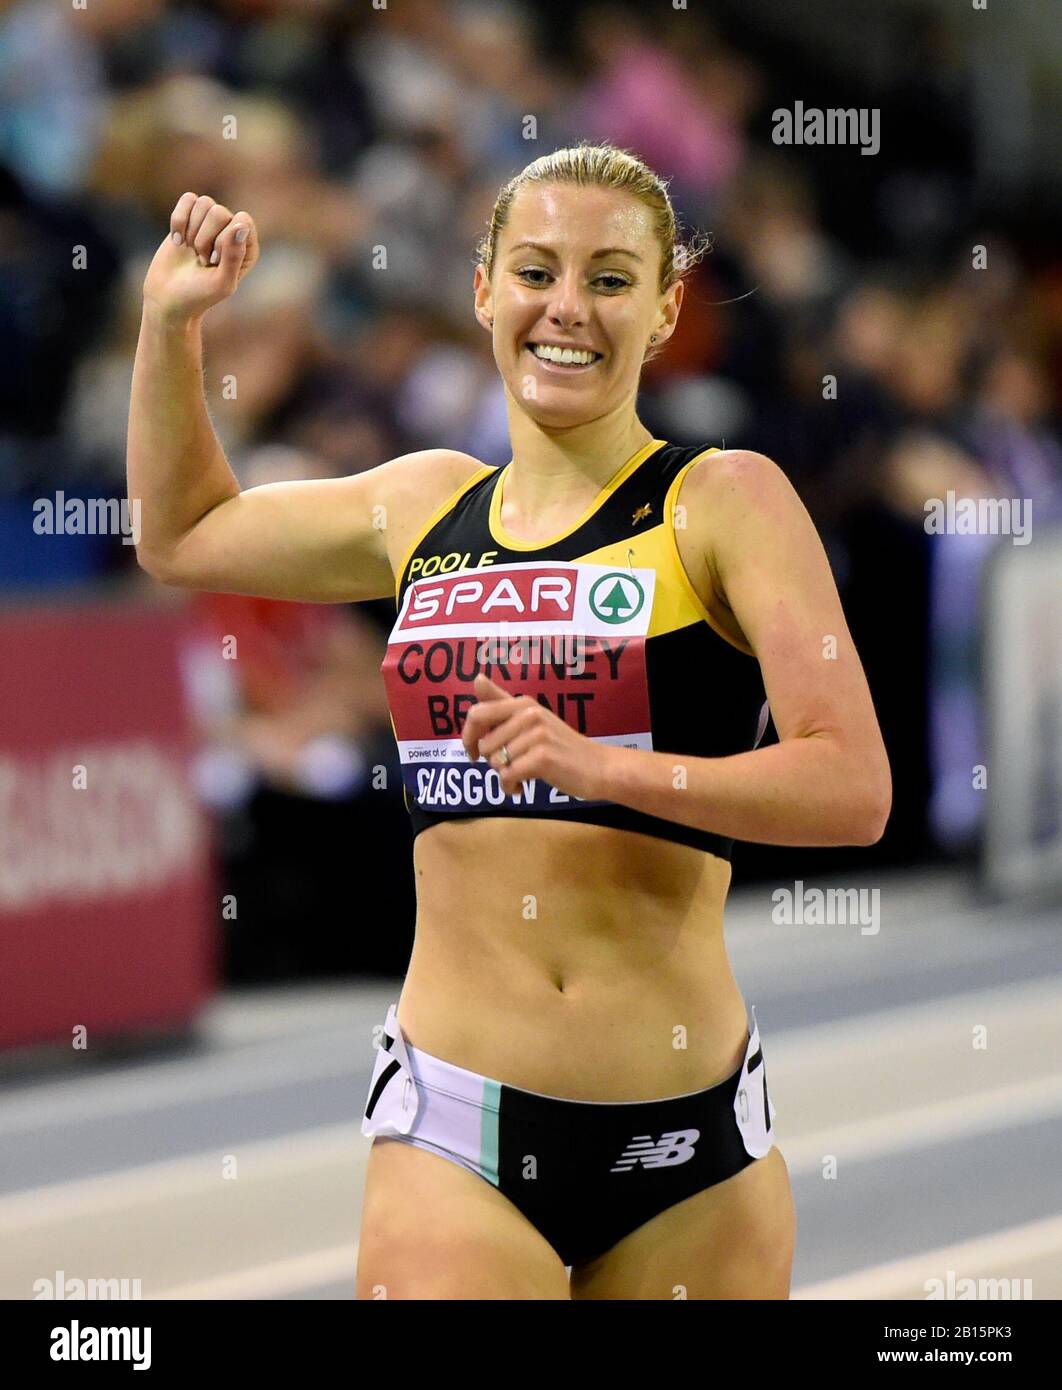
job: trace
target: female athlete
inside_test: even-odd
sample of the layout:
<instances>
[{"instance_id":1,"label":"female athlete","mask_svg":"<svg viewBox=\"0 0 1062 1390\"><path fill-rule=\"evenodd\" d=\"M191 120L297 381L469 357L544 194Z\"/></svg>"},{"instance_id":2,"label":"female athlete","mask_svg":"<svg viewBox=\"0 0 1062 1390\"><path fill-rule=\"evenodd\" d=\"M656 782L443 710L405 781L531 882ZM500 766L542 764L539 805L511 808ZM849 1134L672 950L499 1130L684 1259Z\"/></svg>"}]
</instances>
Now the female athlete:
<instances>
[{"instance_id":1,"label":"female athlete","mask_svg":"<svg viewBox=\"0 0 1062 1390\"><path fill-rule=\"evenodd\" d=\"M349 602L394 595L399 609L383 669L415 837L416 942L400 999L381 1028L362 1130L371 1136L358 1261L358 1297L449 1299L787 1299L796 1219L757 1027L730 969L722 929L733 839L793 846L870 845L881 836L891 803L890 771L867 685L816 530L782 471L763 455L655 440L635 413L641 366L673 334L684 294L684 257L665 184L636 157L607 145L582 145L537 159L500 191L474 274L474 313L491 338L507 401L512 461L502 470L442 447L409 454L350 477L240 488L213 433L202 394L200 324L207 309L232 294L260 255L253 217L191 192L181 197L146 278L128 438L128 493L142 502L141 566L165 584L302 601ZM779 742L758 748L768 703Z\"/></svg>"}]
</instances>

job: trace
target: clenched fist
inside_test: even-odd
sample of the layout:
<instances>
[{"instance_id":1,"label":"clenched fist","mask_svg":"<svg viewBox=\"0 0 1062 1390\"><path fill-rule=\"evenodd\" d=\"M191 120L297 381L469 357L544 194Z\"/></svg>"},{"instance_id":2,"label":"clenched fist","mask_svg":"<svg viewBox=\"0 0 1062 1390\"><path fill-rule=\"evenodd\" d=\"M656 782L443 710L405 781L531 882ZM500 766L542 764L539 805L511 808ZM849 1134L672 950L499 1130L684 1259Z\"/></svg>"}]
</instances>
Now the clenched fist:
<instances>
[{"instance_id":1,"label":"clenched fist","mask_svg":"<svg viewBox=\"0 0 1062 1390\"><path fill-rule=\"evenodd\" d=\"M159 247L148 270L143 289L145 304L150 304L167 322L178 323L198 318L213 305L233 295L241 277L256 264L259 254L258 236L253 219L245 211L234 213L208 196L187 192L179 199L171 215L169 234Z\"/></svg>"}]
</instances>

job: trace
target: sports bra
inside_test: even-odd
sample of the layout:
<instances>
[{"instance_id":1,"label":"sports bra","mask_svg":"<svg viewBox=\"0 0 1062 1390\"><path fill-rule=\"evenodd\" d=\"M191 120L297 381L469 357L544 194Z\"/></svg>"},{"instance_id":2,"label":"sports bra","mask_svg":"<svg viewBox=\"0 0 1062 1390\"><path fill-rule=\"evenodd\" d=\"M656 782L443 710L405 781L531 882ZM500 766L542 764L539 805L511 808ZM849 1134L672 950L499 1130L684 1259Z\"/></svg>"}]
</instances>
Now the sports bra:
<instances>
[{"instance_id":1,"label":"sports bra","mask_svg":"<svg viewBox=\"0 0 1062 1390\"><path fill-rule=\"evenodd\" d=\"M381 668L402 770L404 800L416 835L441 821L480 816L559 819L614 827L688 845L729 860L733 840L608 801L568 796L539 777L507 794L487 760L470 763L461 740L463 722L476 699L471 688L479 670L514 695L529 694L580 732L605 744L700 757L720 757L755 748L767 723L761 668L750 649L724 633L701 602L682 564L674 532L676 499L686 471L715 448L680 446L653 438L623 464L574 526L545 540L526 542L507 534L500 519L503 488L511 465L478 469L433 513L407 551L396 576L397 615Z\"/></svg>"}]
</instances>

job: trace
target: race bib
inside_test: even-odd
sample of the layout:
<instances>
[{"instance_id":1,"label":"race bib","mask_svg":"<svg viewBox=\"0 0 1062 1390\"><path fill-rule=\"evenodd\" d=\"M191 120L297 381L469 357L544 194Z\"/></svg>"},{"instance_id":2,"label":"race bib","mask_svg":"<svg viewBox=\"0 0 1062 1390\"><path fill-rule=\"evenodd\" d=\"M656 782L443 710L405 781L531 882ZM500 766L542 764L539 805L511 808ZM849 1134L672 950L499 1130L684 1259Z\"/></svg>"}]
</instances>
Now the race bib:
<instances>
[{"instance_id":1,"label":"race bib","mask_svg":"<svg viewBox=\"0 0 1062 1390\"><path fill-rule=\"evenodd\" d=\"M529 695L586 737L625 748L652 749L645 645L652 609L656 571L571 562L539 561L486 566L416 581L407 587L381 669L394 724L405 787L411 798L430 812L488 812L492 806L533 810L600 804L562 793L541 778L528 780L510 795L503 790L498 771L484 760L470 763L460 737L466 717L476 701L474 679L481 672L512 696Z\"/></svg>"}]
</instances>

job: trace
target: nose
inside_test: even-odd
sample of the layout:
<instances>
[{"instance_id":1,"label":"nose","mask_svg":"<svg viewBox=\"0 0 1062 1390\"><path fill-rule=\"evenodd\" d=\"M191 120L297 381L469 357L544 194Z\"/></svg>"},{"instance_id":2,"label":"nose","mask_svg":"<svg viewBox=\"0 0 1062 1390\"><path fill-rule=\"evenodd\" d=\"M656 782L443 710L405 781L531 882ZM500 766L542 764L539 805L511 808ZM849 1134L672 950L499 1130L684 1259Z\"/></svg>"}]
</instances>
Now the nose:
<instances>
[{"instance_id":1,"label":"nose","mask_svg":"<svg viewBox=\"0 0 1062 1390\"><path fill-rule=\"evenodd\" d=\"M549 306L548 315L551 323L562 329L568 330L585 324L588 317L588 292L581 286L578 274L574 269L559 276L555 282Z\"/></svg>"}]
</instances>

